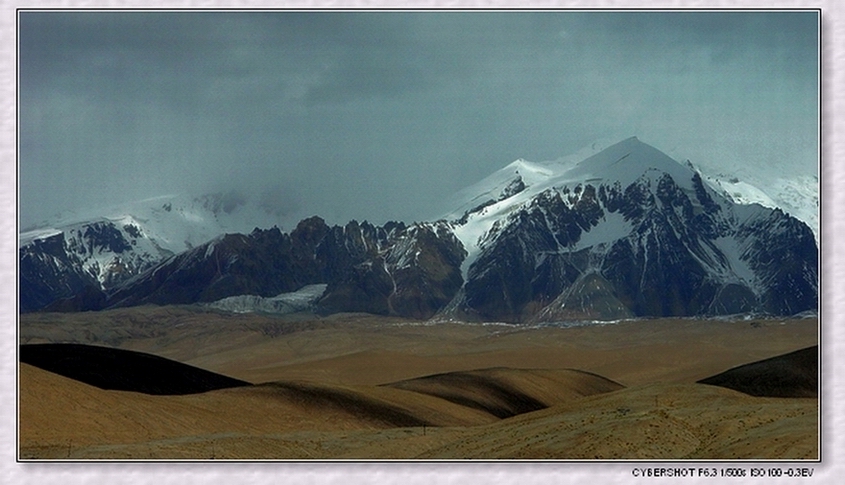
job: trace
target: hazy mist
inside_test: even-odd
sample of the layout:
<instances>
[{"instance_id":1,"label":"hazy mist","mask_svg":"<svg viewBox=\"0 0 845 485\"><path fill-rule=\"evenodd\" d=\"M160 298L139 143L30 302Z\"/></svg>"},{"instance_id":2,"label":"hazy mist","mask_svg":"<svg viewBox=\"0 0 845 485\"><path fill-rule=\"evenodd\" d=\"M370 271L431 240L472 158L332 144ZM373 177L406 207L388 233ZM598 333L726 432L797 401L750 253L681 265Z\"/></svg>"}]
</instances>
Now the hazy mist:
<instances>
[{"instance_id":1,"label":"hazy mist","mask_svg":"<svg viewBox=\"0 0 845 485\"><path fill-rule=\"evenodd\" d=\"M170 193L238 190L277 210L282 219L318 214L333 223L367 219L373 222L426 220L447 211L443 199L519 157L538 162L567 155L598 139L637 137L676 158L765 177L818 173L818 15L814 12L584 12L424 12L420 13L166 12L21 12L19 19L19 131L20 223L23 228L69 208L105 205Z\"/></svg>"}]
</instances>

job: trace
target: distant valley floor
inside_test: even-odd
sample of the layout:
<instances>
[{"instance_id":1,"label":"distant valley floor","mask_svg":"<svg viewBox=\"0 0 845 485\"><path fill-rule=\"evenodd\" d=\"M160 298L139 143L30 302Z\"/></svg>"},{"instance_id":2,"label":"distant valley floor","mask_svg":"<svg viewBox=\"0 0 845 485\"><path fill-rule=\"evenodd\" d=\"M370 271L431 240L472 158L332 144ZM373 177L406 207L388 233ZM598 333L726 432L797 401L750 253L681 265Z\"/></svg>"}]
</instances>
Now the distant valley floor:
<instances>
[{"instance_id":1,"label":"distant valley floor","mask_svg":"<svg viewBox=\"0 0 845 485\"><path fill-rule=\"evenodd\" d=\"M19 366L20 459L549 459L818 459L818 399L813 397L757 397L721 387L696 383L732 368L818 345L817 319L740 320L657 319L565 328L421 322L354 313L321 318L308 315L269 316L226 313L176 306L65 314L32 313L20 316L20 344L79 343L147 353L254 384L187 395L160 395L103 389L26 364Z\"/></svg>"}]
</instances>

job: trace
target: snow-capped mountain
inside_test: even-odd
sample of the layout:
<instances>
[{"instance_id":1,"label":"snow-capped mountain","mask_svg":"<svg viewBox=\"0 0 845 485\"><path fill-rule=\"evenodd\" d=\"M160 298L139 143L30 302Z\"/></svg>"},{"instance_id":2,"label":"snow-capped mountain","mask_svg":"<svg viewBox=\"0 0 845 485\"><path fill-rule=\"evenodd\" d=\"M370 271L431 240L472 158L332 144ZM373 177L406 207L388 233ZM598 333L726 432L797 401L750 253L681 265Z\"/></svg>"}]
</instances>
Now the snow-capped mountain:
<instances>
[{"instance_id":1,"label":"snow-capped mountain","mask_svg":"<svg viewBox=\"0 0 845 485\"><path fill-rule=\"evenodd\" d=\"M21 309L25 311L40 308L59 298L70 297L89 287L106 290L154 266L167 258L190 249L226 232L248 232L257 227L272 227L276 218L272 212L237 194L229 192L192 197L184 196L165 196L140 201L103 210L66 214L49 223L22 231L19 237L21 292Z\"/></svg>"},{"instance_id":2,"label":"snow-capped mountain","mask_svg":"<svg viewBox=\"0 0 845 485\"><path fill-rule=\"evenodd\" d=\"M455 208L441 217L447 220L458 220L509 197L514 188L532 188L526 194L529 198L550 185L566 182L569 177L571 182L578 179L566 173L576 165L616 143L606 140L600 140L571 155L550 161L532 162L520 159L513 162L480 181L460 191L451 198L450 206ZM819 180L817 176L805 176L790 178L777 178L767 183L761 178L740 178L720 170L708 171L704 168L687 161L683 164L698 172L707 185L724 197L739 205L759 204L772 209L779 208L807 224L813 232L818 245L820 240L819 217L820 200L819 193ZM468 244L471 256L467 263L472 260L472 250L479 236L487 232L495 221L526 197L500 205L497 211L485 210L482 217L475 216L473 224L466 225L462 224L456 230Z\"/></svg>"},{"instance_id":3,"label":"snow-capped mountain","mask_svg":"<svg viewBox=\"0 0 845 485\"><path fill-rule=\"evenodd\" d=\"M466 282L459 303L449 307L464 317L512 321L570 319L609 319L633 316L689 315L758 312L789 314L816 308L818 289L818 255L813 233L804 223L788 215L756 204L739 205L708 185L690 164L682 164L632 137L578 162L576 157L536 165L519 159L474 187L481 195L448 216L469 254L462 267Z\"/></svg>"},{"instance_id":4,"label":"snow-capped mountain","mask_svg":"<svg viewBox=\"0 0 845 485\"><path fill-rule=\"evenodd\" d=\"M786 315L818 309L818 248L811 228L790 214L756 203L739 205L754 194L753 185L704 177L689 163L680 163L634 137L609 146L594 145L576 155L538 164L519 159L457 195L456 209L438 222L376 226L353 221L343 226L329 226L318 217L303 220L288 234L277 228L222 235L202 244L188 243L184 228L153 237L156 218L110 219L21 239L21 309L81 310L145 304L205 303L239 310L286 307L285 299L303 287L319 312L364 312L411 317L518 322L577 320L612 320L629 317L715 315L755 312ZM239 204L210 203L218 227L229 216L235 221ZM202 220L197 210L180 211L163 201L157 214L183 213L181 221ZM160 248L159 259L132 260L135 253L152 254ZM178 251L161 243L184 238L184 250ZM131 266L131 270L102 272L105 264ZM784 185L784 192L802 193L802 186ZM102 262L106 254L121 256Z\"/></svg>"}]
</instances>

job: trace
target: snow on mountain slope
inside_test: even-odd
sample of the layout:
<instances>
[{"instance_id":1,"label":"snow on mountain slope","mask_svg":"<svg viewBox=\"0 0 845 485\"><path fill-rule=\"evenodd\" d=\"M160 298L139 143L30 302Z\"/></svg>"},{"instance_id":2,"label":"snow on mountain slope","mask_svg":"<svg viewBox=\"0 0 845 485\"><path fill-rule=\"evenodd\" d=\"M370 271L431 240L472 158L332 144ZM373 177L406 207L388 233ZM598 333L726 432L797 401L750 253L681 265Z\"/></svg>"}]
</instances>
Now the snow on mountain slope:
<instances>
[{"instance_id":1,"label":"snow on mountain slope","mask_svg":"<svg viewBox=\"0 0 845 485\"><path fill-rule=\"evenodd\" d=\"M537 195L553 187L575 186L582 183L620 183L623 188L642 175L669 173L681 180L688 180L689 170L661 152L641 142L635 136L607 147L597 143L573 155L548 162L534 163L519 159L476 184L458 193L456 197L464 197L464 201L457 204L458 209L444 216L445 220L457 221L453 230L466 248L468 255L462 267L465 280L467 270L475 260L486 236L495 224L534 199ZM609 223L601 225L601 229L593 233L591 239L601 238L608 241L620 238L631 230L623 221L612 219ZM506 189L520 178L526 187L518 193L509 195ZM684 189L693 190L691 184Z\"/></svg>"},{"instance_id":2,"label":"snow on mountain slope","mask_svg":"<svg viewBox=\"0 0 845 485\"><path fill-rule=\"evenodd\" d=\"M538 162L530 162L523 159L518 159L476 183L459 191L451 198L450 206L455 208L442 219L450 220L457 219L463 214L489 202L497 200L507 193L508 187L520 177L526 187L535 187L530 193L537 193L536 187L553 178L571 169L580 162L612 145L611 141L603 140L594 143L573 154L550 161Z\"/></svg>"},{"instance_id":3,"label":"snow on mountain slope","mask_svg":"<svg viewBox=\"0 0 845 485\"><path fill-rule=\"evenodd\" d=\"M233 193L218 193L199 196L171 195L161 196L111 207L68 212L51 221L45 221L34 227L23 228L19 237L21 247L35 239L57 234L69 228L95 221L110 221L121 224L135 224L161 248L173 251L180 251L203 243L223 233L232 232L249 232L256 227L273 227L278 219L269 211L243 196Z\"/></svg>"},{"instance_id":4,"label":"snow on mountain slope","mask_svg":"<svg viewBox=\"0 0 845 485\"><path fill-rule=\"evenodd\" d=\"M80 262L82 272L92 277L105 288L146 269L168 257L194 247L225 233L247 233L256 227L272 227L277 221L270 211L235 193L219 193L195 197L187 196L162 196L104 209L98 209L64 214L53 221L21 232L18 239L21 253L30 255L29 261L38 266L53 266L69 257ZM56 239L67 254L39 254L34 244L51 238ZM54 244L51 251L59 251Z\"/></svg>"},{"instance_id":5,"label":"snow on mountain slope","mask_svg":"<svg viewBox=\"0 0 845 485\"><path fill-rule=\"evenodd\" d=\"M454 210L442 218L455 222L454 231L463 243L469 254L463 265L464 275L477 256L482 241L494 224L532 200L536 195L552 187L574 186L578 184L618 183L624 188L640 176L670 174L676 182L684 184L682 189L691 193L694 189L688 180L696 168L689 163L681 164L654 148L641 142L635 136L618 143L597 142L572 155L552 161L534 162L519 159L478 182L457 193L453 201ZM819 210L818 177L809 176L791 180L779 179L763 189L739 178L701 173L703 180L718 193L741 205L758 204L770 208L779 208L808 224L819 242ZM590 239L585 239L583 245L602 236L607 241L631 229L618 222L614 224L603 224L596 229L605 236L591 233ZM525 187L518 193L509 195L507 189L520 179Z\"/></svg>"},{"instance_id":6,"label":"snow on mountain slope","mask_svg":"<svg viewBox=\"0 0 845 485\"><path fill-rule=\"evenodd\" d=\"M461 267L465 282L460 301L449 305L476 319L502 318L519 323L532 318L567 319L598 312L606 319L629 311L638 316L648 315L677 316L755 311L789 315L817 304L817 247L808 227L789 215L756 203L743 205L707 183L690 163L681 164L658 150L632 137L576 162L573 158L538 164L518 160L474 186L482 191L482 197L471 198L447 217L468 253ZM741 186L743 192L763 199L765 192L754 193L749 184Z\"/></svg>"},{"instance_id":7,"label":"snow on mountain slope","mask_svg":"<svg viewBox=\"0 0 845 485\"><path fill-rule=\"evenodd\" d=\"M735 203L744 205L756 203L765 207L781 209L806 223L812 230L818 243L820 240L820 211L819 180L817 176L810 175L797 177L791 179L777 178L767 184L763 181L742 179L735 177L727 177L721 173L713 175L703 175L710 186L729 198Z\"/></svg>"},{"instance_id":8,"label":"snow on mountain slope","mask_svg":"<svg viewBox=\"0 0 845 485\"><path fill-rule=\"evenodd\" d=\"M235 313L258 313L283 314L307 311L313 309L316 303L325 292L327 284L311 284L304 287L294 292L286 292L270 298L266 298L255 295L241 295L229 297L204 305L208 307Z\"/></svg>"}]
</instances>

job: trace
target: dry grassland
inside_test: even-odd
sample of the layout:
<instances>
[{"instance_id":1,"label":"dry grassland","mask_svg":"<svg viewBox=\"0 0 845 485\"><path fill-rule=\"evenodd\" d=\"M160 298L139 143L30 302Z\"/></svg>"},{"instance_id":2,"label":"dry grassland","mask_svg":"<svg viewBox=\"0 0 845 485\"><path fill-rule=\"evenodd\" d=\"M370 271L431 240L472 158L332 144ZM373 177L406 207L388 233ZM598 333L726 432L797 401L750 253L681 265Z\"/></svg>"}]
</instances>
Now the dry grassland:
<instances>
[{"instance_id":1,"label":"dry grassland","mask_svg":"<svg viewBox=\"0 0 845 485\"><path fill-rule=\"evenodd\" d=\"M818 399L754 397L728 389L694 383L730 368L818 344L816 319L738 321L667 319L565 328L530 328L493 324L424 323L363 315L337 315L330 317L231 315L184 307L146 307L93 313L21 315L20 343L75 342L148 352L258 385L180 396L155 396L133 392L104 390L21 363L19 375L19 457L23 459L617 459L818 459Z\"/></svg>"}]
</instances>

